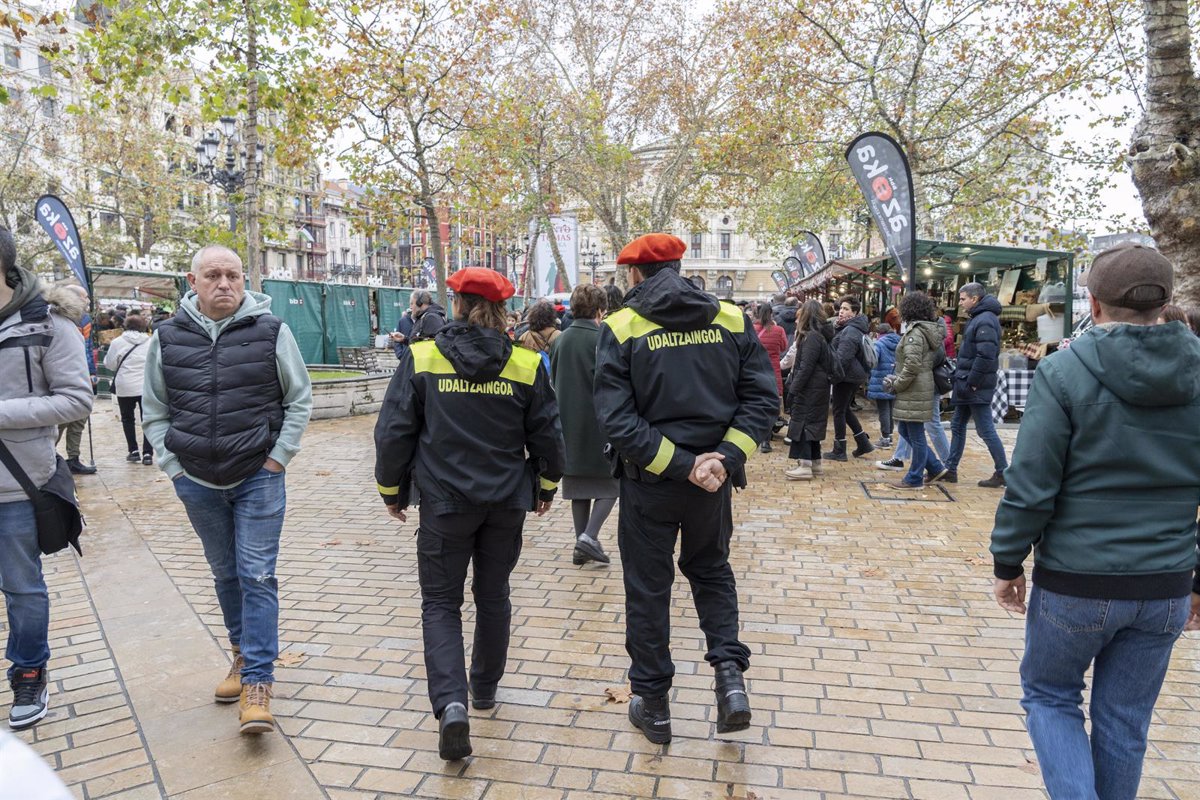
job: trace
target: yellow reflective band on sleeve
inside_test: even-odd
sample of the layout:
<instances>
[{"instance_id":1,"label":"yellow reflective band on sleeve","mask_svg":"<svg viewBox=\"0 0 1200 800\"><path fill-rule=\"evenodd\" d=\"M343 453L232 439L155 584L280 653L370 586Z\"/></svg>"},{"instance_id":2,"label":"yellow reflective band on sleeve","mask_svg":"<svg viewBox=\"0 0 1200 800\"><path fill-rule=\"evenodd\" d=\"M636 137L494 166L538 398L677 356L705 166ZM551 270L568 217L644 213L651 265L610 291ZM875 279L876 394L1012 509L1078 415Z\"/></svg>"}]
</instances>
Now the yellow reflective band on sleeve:
<instances>
[{"instance_id":1,"label":"yellow reflective band on sleeve","mask_svg":"<svg viewBox=\"0 0 1200 800\"><path fill-rule=\"evenodd\" d=\"M397 496L399 493L399 486L387 487L377 483L377 487L380 494L384 496Z\"/></svg>"},{"instance_id":2,"label":"yellow reflective band on sleeve","mask_svg":"<svg viewBox=\"0 0 1200 800\"><path fill-rule=\"evenodd\" d=\"M756 449L756 443L746 434L732 427L727 430L723 440L734 444L748 456Z\"/></svg>"},{"instance_id":3,"label":"yellow reflective band on sleeve","mask_svg":"<svg viewBox=\"0 0 1200 800\"><path fill-rule=\"evenodd\" d=\"M413 343L410 348L414 363L414 373L451 374L456 374L451 362L437 349L435 342L431 341Z\"/></svg>"},{"instance_id":4,"label":"yellow reflective band on sleeve","mask_svg":"<svg viewBox=\"0 0 1200 800\"><path fill-rule=\"evenodd\" d=\"M552 491L558 489L558 483L547 479L544 477L540 477L540 488L543 490Z\"/></svg>"},{"instance_id":5,"label":"yellow reflective band on sleeve","mask_svg":"<svg viewBox=\"0 0 1200 800\"><path fill-rule=\"evenodd\" d=\"M622 344L632 338L642 337L663 327L643 317L630 308L624 308L604 320L604 324L610 328L618 342Z\"/></svg>"},{"instance_id":6,"label":"yellow reflective band on sleeve","mask_svg":"<svg viewBox=\"0 0 1200 800\"><path fill-rule=\"evenodd\" d=\"M537 353L515 345L508 361L498 377L527 385L533 385L536 379L537 371L542 365L541 356Z\"/></svg>"},{"instance_id":7,"label":"yellow reflective band on sleeve","mask_svg":"<svg viewBox=\"0 0 1200 800\"><path fill-rule=\"evenodd\" d=\"M741 310L737 307L721 301L719 309L712 323L712 324L726 329L734 333L742 333L745 329L745 316Z\"/></svg>"},{"instance_id":8,"label":"yellow reflective band on sleeve","mask_svg":"<svg viewBox=\"0 0 1200 800\"><path fill-rule=\"evenodd\" d=\"M668 467L675 453L676 448L674 444L664 436L661 440L658 451L655 458L650 464L646 466L646 470L652 474L659 475Z\"/></svg>"}]
</instances>

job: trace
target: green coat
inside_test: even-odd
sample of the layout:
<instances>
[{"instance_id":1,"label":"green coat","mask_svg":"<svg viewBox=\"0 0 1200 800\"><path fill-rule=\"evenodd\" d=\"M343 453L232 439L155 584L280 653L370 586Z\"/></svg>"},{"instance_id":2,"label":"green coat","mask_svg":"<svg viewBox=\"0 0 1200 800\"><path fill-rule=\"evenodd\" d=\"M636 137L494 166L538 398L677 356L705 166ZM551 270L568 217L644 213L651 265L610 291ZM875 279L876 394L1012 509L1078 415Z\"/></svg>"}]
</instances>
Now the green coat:
<instances>
[{"instance_id":1,"label":"green coat","mask_svg":"<svg viewBox=\"0 0 1200 800\"><path fill-rule=\"evenodd\" d=\"M1101 325L1087 331L1065 348L1041 361L1035 373L1011 463L1005 474L1007 488L997 511L991 542L996 577L1016 579L1032 547L1035 552L1034 582L1044 589L1072 596L1119 599L1180 599L1188 595L1197 561L1196 513L1200 490L1200 340L1181 322L1153 326Z\"/></svg>"},{"instance_id":2,"label":"green coat","mask_svg":"<svg viewBox=\"0 0 1200 800\"><path fill-rule=\"evenodd\" d=\"M941 328L935 322L920 321L910 324L896 349L896 376L893 388L896 397L892 416L896 421L923 422L930 420L933 399L936 391L932 371L933 364L942 340Z\"/></svg>"},{"instance_id":3,"label":"green coat","mask_svg":"<svg viewBox=\"0 0 1200 800\"><path fill-rule=\"evenodd\" d=\"M603 449L607 441L600 431L593 401L593 389L599 328L594 320L575 320L568 329L555 338L550 349L551 379L557 395L563 436L566 447L566 476L593 478L611 478L608 464L603 455Z\"/></svg>"}]
</instances>

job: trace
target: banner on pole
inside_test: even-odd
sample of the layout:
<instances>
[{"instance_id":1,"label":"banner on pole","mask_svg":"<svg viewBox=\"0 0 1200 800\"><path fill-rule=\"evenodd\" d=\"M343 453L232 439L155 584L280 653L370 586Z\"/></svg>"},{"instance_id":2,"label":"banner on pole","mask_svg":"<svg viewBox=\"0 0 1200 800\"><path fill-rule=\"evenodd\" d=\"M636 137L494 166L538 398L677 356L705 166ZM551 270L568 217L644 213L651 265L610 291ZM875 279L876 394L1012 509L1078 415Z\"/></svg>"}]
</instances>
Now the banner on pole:
<instances>
[{"instance_id":1,"label":"banner on pole","mask_svg":"<svg viewBox=\"0 0 1200 800\"><path fill-rule=\"evenodd\" d=\"M789 274L781 270L777 270L770 273L777 287L781 291L786 291L790 286Z\"/></svg>"},{"instance_id":2,"label":"banner on pole","mask_svg":"<svg viewBox=\"0 0 1200 800\"><path fill-rule=\"evenodd\" d=\"M848 147L845 155L858 185L867 201L869 209L887 248L908 288L915 286L916 255L915 202L911 172L907 158L896 141L884 133L868 132L857 137Z\"/></svg>"},{"instance_id":3,"label":"banner on pole","mask_svg":"<svg viewBox=\"0 0 1200 800\"><path fill-rule=\"evenodd\" d=\"M573 287L578 281L579 222L577 217L564 215L549 217L551 231L541 230L533 255L532 273L531 277L534 297L544 297L551 294L564 292L566 288L558 272L549 237L554 235L568 277ZM531 242L532 240L532 228L538 224L535 219L531 224Z\"/></svg>"},{"instance_id":4,"label":"banner on pole","mask_svg":"<svg viewBox=\"0 0 1200 800\"><path fill-rule=\"evenodd\" d=\"M83 250L73 218L63 201L55 195L46 194L38 198L35 205L37 221L50 237L81 286L88 287Z\"/></svg>"},{"instance_id":5,"label":"banner on pole","mask_svg":"<svg viewBox=\"0 0 1200 800\"><path fill-rule=\"evenodd\" d=\"M822 243L817 235L810 231L801 231L803 238L793 248L792 254L796 257L800 264L802 271L801 278L812 274L826 264L826 254Z\"/></svg>"}]
</instances>

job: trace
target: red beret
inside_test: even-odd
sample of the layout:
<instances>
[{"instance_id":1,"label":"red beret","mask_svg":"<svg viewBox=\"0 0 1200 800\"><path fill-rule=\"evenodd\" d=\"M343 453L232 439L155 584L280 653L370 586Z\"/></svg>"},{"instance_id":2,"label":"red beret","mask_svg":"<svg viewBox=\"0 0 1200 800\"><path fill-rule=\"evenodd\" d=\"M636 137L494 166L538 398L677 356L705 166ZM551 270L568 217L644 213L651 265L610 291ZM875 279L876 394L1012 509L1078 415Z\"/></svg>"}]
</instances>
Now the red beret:
<instances>
[{"instance_id":1,"label":"red beret","mask_svg":"<svg viewBox=\"0 0 1200 800\"><path fill-rule=\"evenodd\" d=\"M447 286L458 293L479 295L492 302L499 302L512 297L515 293L515 289L505 276L494 270L477 267L468 267L457 271L450 276L447 281Z\"/></svg>"},{"instance_id":2,"label":"red beret","mask_svg":"<svg viewBox=\"0 0 1200 800\"><path fill-rule=\"evenodd\" d=\"M686 244L678 237L663 233L652 233L636 238L622 249L617 258L617 264L637 265L673 261L681 259L687 248Z\"/></svg>"}]
</instances>

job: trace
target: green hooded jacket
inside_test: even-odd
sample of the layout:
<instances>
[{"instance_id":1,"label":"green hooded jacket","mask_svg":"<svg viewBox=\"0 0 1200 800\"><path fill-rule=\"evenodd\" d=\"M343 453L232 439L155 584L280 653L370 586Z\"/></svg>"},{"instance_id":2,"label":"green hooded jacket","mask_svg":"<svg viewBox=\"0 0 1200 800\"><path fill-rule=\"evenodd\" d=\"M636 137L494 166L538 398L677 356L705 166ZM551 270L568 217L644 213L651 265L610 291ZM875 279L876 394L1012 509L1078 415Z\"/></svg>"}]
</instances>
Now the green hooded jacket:
<instances>
[{"instance_id":1,"label":"green hooded jacket","mask_svg":"<svg viewBox=\"0 0 1200 800\"><path fill-rule=\"evenodd\" d=\"M1011 580L1022 574L1022 563L1033 547L1035 555L1034 582L1049 591L1080 597L1116 599L1167 599L1188 595L1197 563L1197 508L1200 503L1200 340L1181 322L1155 326L1108 324L1089 330L1063 350L1043 360L1036 371L1011 464L1005 474L1007 489L995 516L991 547L996 578Z\"/></svg>"}]
</instances>

